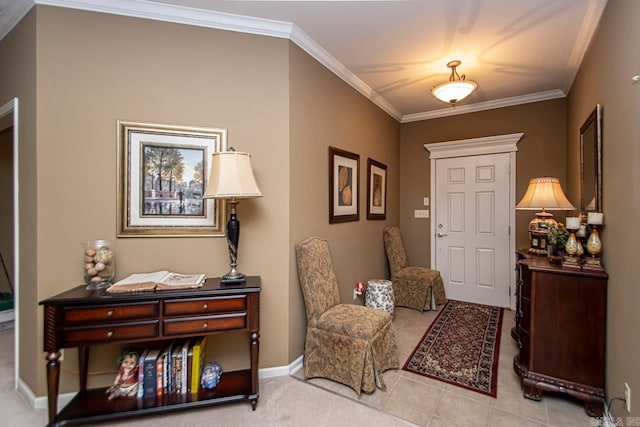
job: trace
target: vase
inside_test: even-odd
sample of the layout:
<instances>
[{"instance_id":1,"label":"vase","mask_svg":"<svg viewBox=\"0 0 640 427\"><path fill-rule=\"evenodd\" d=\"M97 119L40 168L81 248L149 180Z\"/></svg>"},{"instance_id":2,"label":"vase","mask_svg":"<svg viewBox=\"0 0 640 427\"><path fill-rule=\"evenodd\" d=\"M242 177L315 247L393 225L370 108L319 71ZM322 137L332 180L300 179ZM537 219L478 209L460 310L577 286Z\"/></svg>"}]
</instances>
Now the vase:
<instances>
[{"instance_id":1,"label":"vase","mask_svg":"<svg viewBox=\"0 0 640 427\"><path fill-rule=\"evenodd\" d=\"M602 249L602 246L598 231L594 226L590 235L587 242L587 250L591 255L595 257L599 255Z\"/></svg>"},{"instance_id":2,"label":"vase","mask_svg":"<svg viewBox=\"0 0 640 427\"><path fill-rule=\"evenodd\" d=\"M111 243L106 240L88 241L83 243L83 267L84 280L86 285L86 289L91 290L99 290L111 286L115 273L115 258Z\"/></svg>"}]
</instances>

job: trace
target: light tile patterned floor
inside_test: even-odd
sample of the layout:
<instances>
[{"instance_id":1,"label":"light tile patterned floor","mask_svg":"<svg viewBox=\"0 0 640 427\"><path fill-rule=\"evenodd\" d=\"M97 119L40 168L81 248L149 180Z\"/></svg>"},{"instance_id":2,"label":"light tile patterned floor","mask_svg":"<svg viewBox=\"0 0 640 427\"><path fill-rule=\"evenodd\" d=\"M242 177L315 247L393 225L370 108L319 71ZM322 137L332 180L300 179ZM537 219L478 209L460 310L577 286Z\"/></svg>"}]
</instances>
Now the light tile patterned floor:
<instances>
[{"instance_id":1,"label":"light tile patterned floor","mask_svg":"<svg viewBox=\"0 0 640 427\"><path fill-rule=\"evenodd\" d=\"M376 390L372 395L362 394L359 400L353 390L336 382L319 378L305 381L365 405L379 409L417 425L430 427L453 426L509 427L514 426L536 427L541 426L568 427L590 427L599 424L597 420L587 416L581 403L564 396L545 394L539 403L522 397L519 380L513 369L513 360L518 347L509 332L514 325L514 312L506 310L504 314L500 346L497 399L402 370L387 371L384 375L387 391ZM434 311L420 313L415 310L397 307L394 318L401 365L406 361L428 327L438 314ZM303 380L301 370L294 373L294 377Z\"/></svg>"}]
</instances>

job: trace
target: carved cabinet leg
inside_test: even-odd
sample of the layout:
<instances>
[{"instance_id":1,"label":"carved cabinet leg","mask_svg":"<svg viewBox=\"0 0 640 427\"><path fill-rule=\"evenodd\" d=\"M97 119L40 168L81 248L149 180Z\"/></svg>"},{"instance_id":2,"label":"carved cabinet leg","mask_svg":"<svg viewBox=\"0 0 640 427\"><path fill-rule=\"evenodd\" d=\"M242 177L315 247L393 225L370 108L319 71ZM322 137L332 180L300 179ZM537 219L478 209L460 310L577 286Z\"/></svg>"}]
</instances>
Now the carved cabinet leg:
<instances>
[{"instance_id":1,"label":"carved cabinet leg","mask_svg":"<svg viewBox=\"0 0 640 427\"><path fill-rule=\"evenodd\" d=\"M60 365L59 360L60 356L60 352L56 351L57 352L49 352L46 357L47 363L47 382L49 423L54 423L57 413L57 400L59 388L59 381Z\"/></svg>"}]
</instances>

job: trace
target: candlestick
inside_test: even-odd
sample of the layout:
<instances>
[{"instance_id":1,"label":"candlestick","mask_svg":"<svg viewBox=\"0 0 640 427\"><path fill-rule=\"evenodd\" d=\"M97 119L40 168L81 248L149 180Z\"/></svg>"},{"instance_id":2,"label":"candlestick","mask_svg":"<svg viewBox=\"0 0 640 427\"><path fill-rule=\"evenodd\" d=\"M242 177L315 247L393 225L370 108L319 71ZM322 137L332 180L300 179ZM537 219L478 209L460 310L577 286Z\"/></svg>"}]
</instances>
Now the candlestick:
<instances>
[{"instance_id":1,"label":"candlestick","mask_svg":"<svg viewBox=\"0 0 640 427\"><path fill-rule=\"evenodd\" d=\"M603 213L595 212L589 212L587 222L592 225L599 225L603 224Z\"/></svg>"},{"instance_id":2,"label":"candlestick","mask_svg":"<svg viewBox=\"0 0 640 427\"><path fill-rule=\"evenodd\" d=\"M580 229L580 218L578 217L566 217L566 227L567 229L576 230Z\"/></svg>"}]
</instances>

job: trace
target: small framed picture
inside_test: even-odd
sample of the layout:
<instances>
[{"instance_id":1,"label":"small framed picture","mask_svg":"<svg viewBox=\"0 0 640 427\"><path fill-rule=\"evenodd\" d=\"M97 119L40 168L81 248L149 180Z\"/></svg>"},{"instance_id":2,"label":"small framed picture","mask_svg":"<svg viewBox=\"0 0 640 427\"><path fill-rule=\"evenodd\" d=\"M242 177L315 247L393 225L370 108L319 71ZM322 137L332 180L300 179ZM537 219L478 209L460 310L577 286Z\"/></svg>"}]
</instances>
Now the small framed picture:
<instances>
[{"instance_id":1,"label":"small framed picture","mask_svg":"<svg viewBox=\"0 0 640 427\"><path fill-rule=\"evenodd\" d=\"M387 170L387 166L368 157L367 164L367 219L372 220L382 220L386 219L386 196L387 178L386 174Z\"/></svg>"},{"instance_id":2,"label":"small framed picture","mask_svg":"<svg viewBox=\"0 0 640 427\"><path fill-rule=\"evenodd\" d=\"M329 147L329 224L359 220L359 155L340 149L333 147Z\"/></svg>"},{"instance_id":3,"label":"small framed picture","mask_svg":"<svg viewBox=\"0 0 640 427\"><path fill-rule=\"evenodd\" d=\"M227 150L226 129L202 128L118 121L118 160L117 237L129 237L224 236L223 211L224 205L221 201L207 200L202 198L210 174L212 153Z\"/></svg>"}]
</instances>

